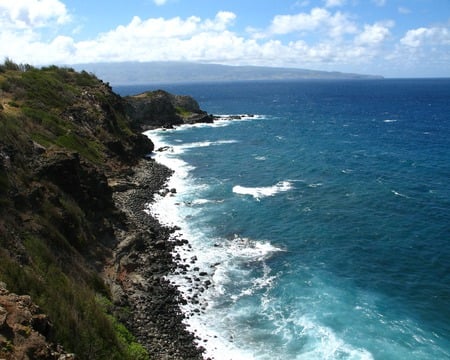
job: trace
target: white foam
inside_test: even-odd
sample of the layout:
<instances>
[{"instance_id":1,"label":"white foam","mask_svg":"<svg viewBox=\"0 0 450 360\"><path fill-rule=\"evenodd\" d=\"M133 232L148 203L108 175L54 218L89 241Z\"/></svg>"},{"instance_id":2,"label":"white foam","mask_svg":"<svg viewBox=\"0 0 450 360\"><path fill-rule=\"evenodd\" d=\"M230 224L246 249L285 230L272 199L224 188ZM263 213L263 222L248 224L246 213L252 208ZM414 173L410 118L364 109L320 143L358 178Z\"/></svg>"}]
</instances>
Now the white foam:
<instances>
[{"instance_id":1,"label":"white foam","mask_svg":"<svg viewBox=\"0 0 450 360\"><path fill-rule=\"evenodd\" d=\"M405 195L394 190L391 190L392 193L397 196L405 198L410 198L409 196Z\"/></svg>"},{"instance_id":2,"label":"white foam","mask_svg":"<svg viewBox=\"0 0 450 360\"><path fill-rule=\"evenodd\" d=\"M220 145L237 143L239 141L235 140L220 140L216 141L209 141L197 142L180 145L181 149L186 149L202 147L216 146Z\"/></svg>"},{"instance_id":3,"label":"white foam","mask_svg":"<svg viewBox=\"0 0 450 360\"><path fill-rule=\"evenodd\" d=\"M274 246L266 241L259 241L235 235L232 239L215 239L217 246L204 246L204 239L196 239L192 242L197 258L196 266L209 272L212 286L202 293L200 301L203 305L202 313L198 314L193 311L196 305L188 304L183 307L184 312L191 315L186 322L188 328L200 338L199 344L206 347L205 358L218 359L256 359L253 349L246 349L238 344L240 335L237 331L235 317L239 315L228 307L243 298L252 296L256 291L271 288L276 278L271 272L270 267L265 264L265 260L275 253L283 250ZM172 278L183 293L188 294L193 285L182 283L186 279L182 277ZM262 275L256 278L252 277L250 273L253 268L261 269ZM235 291L230 293L230 287ZM220 317L221 321L217 321Z\"/></svg>"},{"instance_id":4,"label":"white foam","mask_svg":"<svg viewBox=\"0 0 450 360\"><path fill-rule=\"evenodd\" d=\"M210 203L214 203L215 202L214 200L204 199L196 199L191 202L192 205L202 205Z\"/></svg>"},{"instance_id":5,"label":"white foam","mask_svg":"<svg viewBox=\"0 0 450 360\"><path fill-rule=\"evenodd\" d=\"M266 119L266 115L257 115L239 114L235 115L231 114L220 114L215 116L214 122L210 123L203 123L185 124L179 125L175 128L169 130L181 130L189 128L206 128L211 127L213 128L229 126L237 122L242 122L259 120Z\"/></svg>"},{"instance_id":6,"label":"white foam","mask_svg":"<svg viewBox=\"0 0 450 360\"><path fill-rule=\"evenodd\" d=\"M385 123L393 123L398 121L395 119L386 119L382 121Z\"/></svg>"},{"instance_id":7,"label":"white foam","mask_svg":"<svg viewBox=\"0 0 450 360\"><path fill-rule=\"evenodd\" d=\"M239 185L234 186L232 190L234 193L244 195L250 195L254 197L254 198L258 200L265 197L273 196L281 192L288 191L292 189L292 183L289 181L281 181L276 184L272 186L264 187L246 187Z\"/></svg>"},{"instance_id":8,"label":"white foam","mask_svg":"<svg viewBox=\"0 0 450 360\"><path fill-rule=\"evenodd\" d=\"M222 127L229 126L237 122L243 122L259 120L266 119L266 115L256 115L240 114L234 115L236 114L222 114L220 115L216 115L213 123L205 124L196 124L193 126L202 127Z\"/></svg>"},{"instance_id":9,"label":"white foam","mask_svg":"<svg viewBox=\"0 0 450 360\"><path fill-rule=\"evenodd\" d=\"M293 319L299 327L303 328L302 335L310 339L315 339L306 345L304 351L295 358L299 360L339 359L370 360L374 359L371 353L364 349L356 348L346 343L341 339L329 328L319 324L316 321L303 316L298 319Z\"/></svg>"}]
</instances>

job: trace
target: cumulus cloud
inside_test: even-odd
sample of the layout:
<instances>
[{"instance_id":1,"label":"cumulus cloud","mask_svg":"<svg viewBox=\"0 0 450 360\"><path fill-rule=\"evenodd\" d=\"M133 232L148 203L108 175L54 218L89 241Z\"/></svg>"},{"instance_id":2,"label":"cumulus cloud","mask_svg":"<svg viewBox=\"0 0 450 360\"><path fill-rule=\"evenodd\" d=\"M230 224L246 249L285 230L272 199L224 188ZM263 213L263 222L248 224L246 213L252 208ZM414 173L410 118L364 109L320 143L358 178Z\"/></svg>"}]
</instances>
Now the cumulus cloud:
<instances>
[{"instance_id":1,"label":"cumulus cloud","mask_svg":"<svg viewBox=\"0 0 450 360\"><path fill-rule=\"evenodd\" d=\"M450 52L450 28L442 26L436 26L432 27L421 27L408 30L386 57L390 64L393 64L403 71L408 71L416 76L429 76L433 77L440 76L449 76Z\"/></svg>"},{"instance_id":2,"label":"cumulus cloud","mask_svg":"<svg viewBox=\"0 0 450 360\"><path fill-rule=\"evenodd\" d=\"M405 35L400 41L401 44L407 47L416 48L427 45L450 45L450 31L448 28L440 27L434 27L428 28L424 27L420 27L420 28L409 30Z\"/></svg>"},{"instance_id":3,"label":"cumulus cloud","mask_svg":"<svg viewBox=\"0 0 450 360\"><path fill-rule=\"evenodd\" d=\"M355 37L355 43L359 45L366 45L370 46L377 45L382 43L389 37L390 33L390 29L395 24L392 22L380 22L370 25L365 25L363 31Z\"/></svg>"},{"instance_id":4,"label":"cumulus cloud","mask_svg":"<svg viewBox=\"0 0 450 360\"><path fill-rule=\"evenodd\" d=\"M30 62L34 64L57 63L73 63L111 61L150 61L183 60L224 63L240 65L309 66L317 67L324 64L331 64L366 61L377 54L373 51L369 52L368 47L376 43L381 43L389 33L386 24L368 25L362 30L345 15L339 12L332 13L325 9L316 8L307 13L275 16L262 37L243 36L231 31L238 16L232 12L220 11L212 18L203 19L196 16L185 18L152 18L144 19L134 16L128 24L121 25L92 39L77 41L69 36L59 36L49 41L43 41L37 33L32 31L23 32L5 31L0 32L0 56L12 58L20 62ZM300 37L294 41L283 40L284 35L294 33L314 33L325 32L326 36L320 42L310 43ZM343 42L337 39L345 34L355 38L354 42ZM57 22L53 14L47 18ZM61 15L68 14L63 11Z\"/></svg>"},{"instance_id":5,"label":"cumulus cloud","mask_svg":"<svg viewBox=\"0 0 450 360\"><path fill-rule=\"evenodd\" d=\"M29 29L49 26L55 24L62 24L66 23L71 19L65 6L60 0L0 0L0 24L3 29Z\"/></svg>"},{"instance_id":6,"label":"cumulus cloud","mask_svg":"<svg viewBox=\"0 0 450 360\"><path fill-rule=\"evenodd\" d=\"M332 13L325 9L321 8L314 8L308 13L300 13L293 15L279 15L275 16L269 29L268 33L274 35L286 34L296 32L327 31L328 35L332 37L338 37L347 34L355 33L357 29L356 25L348 18L348 16L340 12Z\"/></svg>"},{"instance_id":7,"label":"cumulus cloud","mask_svg":"<svg viewBox=\"0 0 450 360\"><path fill-rule=\"evenodd\" d=\"M54 63L59 64L71 64L87 62L120 61L163 61L178 60L210 62L238 65L286 66L358 72L359 66L371 65L386 62L399 65L410 54L428 54L424 49L450 53L450 29L446 27L425 27L408 30L402 37L393 35L394 21L385 21L363 24L349 14L329 8L314 8L308 11L285 15L275 15L264 29L247 28L247 32L235 32L235 25L239 20L235 13L222 10L209 19L196 16L164 18L143 18L136 16L126 23L89 39L75 40L69 28L67 34L55 36L52 27L57 27L70 21L70 15L64 5L58 0L16 0L15 2L0 0L0 58L10 57L16 61L37 65ZM341 2L329 0L327 4L336 6Z\"/></svg>"},{"instance_id":8,"label":"cumulus cloud","mask_svg":"<svg viewBox=\"0 0 450 360\"><path fill-rule=\"evenodd\" d=\"M216 14L215 19L211 20L207 19L203 25L202 24L202 29L205 30L223 31L233 24L236 18L236 16L233 12L225 11L221 11Z\"/></svg>"}]
</instances>

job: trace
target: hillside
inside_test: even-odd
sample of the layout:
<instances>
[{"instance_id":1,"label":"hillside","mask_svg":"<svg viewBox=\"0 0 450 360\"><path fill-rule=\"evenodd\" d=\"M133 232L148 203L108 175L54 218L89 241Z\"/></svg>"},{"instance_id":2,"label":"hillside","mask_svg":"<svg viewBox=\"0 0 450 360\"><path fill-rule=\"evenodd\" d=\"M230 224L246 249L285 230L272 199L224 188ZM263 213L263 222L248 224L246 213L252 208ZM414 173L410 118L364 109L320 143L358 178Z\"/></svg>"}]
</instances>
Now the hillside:
<instances>
[{"instance_id":1,"label":"hillside","mask_svg":"<svg viewBox=\"0 0 450 360\"><path fill-rule=\"evenodd\" d=\"M171 230L160 226L157 221L143 212L145 203L150 201L154 192L164 187L169 171L145 156L153 151L153 143L141 133L142 127L130 117L126 100L112 92L111 87L91 74L53 66L40 69L7 61L0 68L0 293L10 300L10 292L27 297L27 306L36 306L49 320L44 330L32 317L25 321L0 297L0 358L56 359L62 351L56 344L62 345L66 352L75 353L78 359L143 359L152 358L201 359L200 351L193 344L193 337L184 328L178 306L178 293L163 278L175 266L170 255L174 245L166 241ZM36 332L41 342L27 341Z\"/></svg>"},{"instance_id":2,"label":"hillside","mask_svg":"<svg viewBox=\"0 0 450 360\"><path fill-rule=\"evenodd\" d=\"M322 71L293 68L284 68L253 66L228 66L226 65L168 61L169 62L128 62L106 63L90 63L73 65L74 68L80 71L84 70L93 73L114 85L129 85L163 83L176 83L240 81L269 80L300 80L323 79L360 79L383 78L380 76Z\"/></svg>"}]
</instances>

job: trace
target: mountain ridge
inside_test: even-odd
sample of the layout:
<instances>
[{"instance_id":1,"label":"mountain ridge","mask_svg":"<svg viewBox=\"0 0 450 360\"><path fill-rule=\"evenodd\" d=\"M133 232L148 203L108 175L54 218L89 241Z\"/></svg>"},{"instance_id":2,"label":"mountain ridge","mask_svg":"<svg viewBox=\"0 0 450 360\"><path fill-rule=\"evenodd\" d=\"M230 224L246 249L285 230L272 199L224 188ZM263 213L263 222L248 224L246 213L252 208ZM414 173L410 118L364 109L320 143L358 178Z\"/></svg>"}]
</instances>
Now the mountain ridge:
<instances>
[{"instance_id":1,"label":"mountain ridge","mask_svg":"<svg viewBox=\"0 0 450 360\"><path fill-rule=\"evenodd\" d=\"M293 68L254 66L232 66L228 65L170 61L168 62L132 62L90 63L70 65L77 70L90 72L114 85L143 85L153 83L185 83L208 82L245 81L268 80L296 80L319 79L380 79L384 77L377 75L370 75L332 71L323 71Z\"/></svg>"}]
</instances>

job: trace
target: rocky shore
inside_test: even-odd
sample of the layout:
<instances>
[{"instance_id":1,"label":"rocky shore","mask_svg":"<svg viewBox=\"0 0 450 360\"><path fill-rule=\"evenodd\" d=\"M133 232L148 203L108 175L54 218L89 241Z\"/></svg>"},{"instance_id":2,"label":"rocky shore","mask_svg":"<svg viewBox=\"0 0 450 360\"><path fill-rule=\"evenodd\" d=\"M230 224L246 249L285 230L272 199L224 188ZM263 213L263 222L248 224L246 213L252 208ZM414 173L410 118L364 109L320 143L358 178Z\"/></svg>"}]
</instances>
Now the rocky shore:
<instances>
[{"instance_id":1,"label":"rocky shore","mask_svg":"<svg viewBox=\"0 0 450 360\"><path fill-rule=\"evenodd\" d=\"M177 267L171 255L175 247L184 243L169 240L171 233L175 230L161 225L156 219L144 211L146 206L153 198L153 194L165 187L166 180L171 174L170 170L150 159L140 161L129 173L120 179L114 179L113 190L113 197L117 207L126 215L126 228L117 228L116 232L120 242L114 251L114 255L105 270L105 276L112 290L113 300L118 316L134 334L139 342L147 348L155 359L202 359L202 349L197 347L194 342L194 335L188 332L183 322L184 316L180 311L179 305L183 300L177 289L164 278ZM120 313L125 306L130 309L129 314Z\"/></svg>"}]
</instances>

